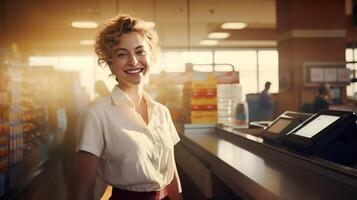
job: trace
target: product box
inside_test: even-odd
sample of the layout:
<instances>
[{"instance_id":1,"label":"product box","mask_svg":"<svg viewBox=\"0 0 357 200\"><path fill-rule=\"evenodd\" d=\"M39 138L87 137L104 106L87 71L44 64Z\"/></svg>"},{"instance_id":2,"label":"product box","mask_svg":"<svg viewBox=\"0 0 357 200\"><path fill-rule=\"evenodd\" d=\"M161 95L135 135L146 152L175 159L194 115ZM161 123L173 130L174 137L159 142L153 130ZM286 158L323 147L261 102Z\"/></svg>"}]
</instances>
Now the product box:
<instances>
[{"instance_id":1,"label":"product box","mask_svg":"<svg viewBox=\"0 0 357 200\"><path fill-rule=\"evenodd\" d=\"M183 104L188 106L189 107L193 106L194 105L217 105L217 98L215 97L190 97L192 98L188 98L184 99Z\"/></svg>"},{"instance_id":2,"label":"product box","mask_svg":"<svg viewBox=\"0 0 357 200\"><path fill-rule=\"evenodd\" d=\"M192 124L203 123L217 123L217 111L191 111L191 122Z\"/></svg>"}]
</instances>

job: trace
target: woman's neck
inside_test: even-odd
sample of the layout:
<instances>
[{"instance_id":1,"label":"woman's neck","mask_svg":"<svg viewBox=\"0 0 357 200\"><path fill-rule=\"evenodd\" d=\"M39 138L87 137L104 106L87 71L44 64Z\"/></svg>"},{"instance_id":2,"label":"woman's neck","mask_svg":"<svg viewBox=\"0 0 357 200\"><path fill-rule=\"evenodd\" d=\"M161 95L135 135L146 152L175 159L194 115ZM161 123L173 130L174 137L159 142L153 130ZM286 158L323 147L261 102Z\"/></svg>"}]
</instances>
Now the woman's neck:
<instances>
[{"instance_id":1,"label":"woman's neck","mask_svg":"<svg viewBox=\"0 0 357 200\"><path fill-rule=\"evenodd\" d=\"M143 91L143 87L142 85L136 86L123 86L123 84L119 84L118 86L121 90L125 92L133 103L134 103L136 107L140 105L142 102Z\"/></svg>"}]
</instances>

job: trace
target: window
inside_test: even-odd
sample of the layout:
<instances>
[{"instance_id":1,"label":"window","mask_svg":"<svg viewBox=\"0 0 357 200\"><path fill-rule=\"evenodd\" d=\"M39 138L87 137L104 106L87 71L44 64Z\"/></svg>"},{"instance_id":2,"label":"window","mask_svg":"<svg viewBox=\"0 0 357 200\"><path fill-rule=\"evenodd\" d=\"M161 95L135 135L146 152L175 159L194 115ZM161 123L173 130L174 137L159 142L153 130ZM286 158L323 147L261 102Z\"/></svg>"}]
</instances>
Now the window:
<instances>
[{"instance_id":1,"label":"window","mask_svg":"<svg viewBox=\"0 0 357 200\"><path fill-rule=\"evenodd\" d=\"M240 79L244 94L251 93L257 93L263 90L265 82L268 81L272 82L271 92L276 94L279 90L278 86L278 54L277 50L262 50L258 49L244 50L234 49L220 50L195 49L190 51L179 49L168 49L162 51L159 55L157 62L150 71L154 74L158 74L162 71L171 72L181 72L185 71L185 63L190 62L196 64L226 64L226 63L234 65L235 69L239 71ZM110 73L109 68L102 68L97 66L97 62L95 57L87 56L55 56L51 57L29 57L29 65L35 67L35 66L52 65L57 69L69 71L77 71L80 75L81 81L81 85L87 87L93 97L94 94L93 82L100 79L105 81L109 88L111 88L116 84L114 79L107 78Z\"/></svg>"},{"instance_id":2,"label":"window","mask_svg":"<svg viewBox=\"0 0 357 200\"><path fill-rule=\"evenodd\" d=\"M258 51L258 82L259 86L258 91L262 91L264 89L265 83L265 82L269 81L273 84L271 84L270 92L273 93L277 93L279 90L279 84L278 73L279 75L278 68L278 52L275 50L260 50L262 51Z\"/></svg>"},{"instance_id":3,"label":"window","mask_svg":"<svg viewBox=\"0 0 357 200\"><path fill-rule=\"evenodd\" d=\"M93 66L96 66L96 58L89 56L54 56L50 57L29 57L29 66L33 67L40 66L52 66L56 69L66 71L74 71L79 73L80 79L80 85L86 87L92 97L94 96L94 88L95 74L93 73L94 69Z\"/></svg>"},{"instance_id":4,"label":"window","mask_svg":"<svg viewBox=\"0 0 357 200\"><path fill-rule=\"evenodd\" d=\"M161 71L172 72L184 72L185 70L185 64L189 62L196 64L209 64L213 63L213 56L211 51L203 50L195 50L190 52L181 50L165 50L167 51L162 51L158 59L158 61L156 65L152 71L154 73L160 73Z\"/></svg>"},{"instance_id":5,"label":"window","mask_svg":"<svg viewBox=\"0 0 357 200\"><path fill-rule=\"evenodd\" d=\"M278 54L277 50L238 50L234 49L224 50L193 50L189 52L185 50L176 50L163 50L159 56L157 66L153 68L153 73L159 73L163 70L169 72L183 72L185 69L185 63L190 62L194 64L223 64L227 63L235 66L235 70L238 70L240 74L240 82L242 85L243 93L257 93L263 90L265 82L268 81L272 82L271 92L276 94L279 90L278 65Z\"/></svg>"},{"instance_id":6,"label":"window","mask_svg":"<svg viewBox=\"0 0 357 200\"><path fill-rule=\"evenodd\" d=\"M239 76L241 86L242 84L243 93L254 93L258 92L257 81L257 52L252 50L247 50L237 51L233 50L231 51L215 51L215 63L227 63L232 64L235 66L235 70L239 70Z\"/></svg>"},{"instance_id":7,"label":"window","mask_svg":"<svg viewBox=\"0 0 357 200\"><path fill-rule=\"evenodd\" d=\"M351 82L348 86L347 84L346 90L347 96L351 97L355 95L357 92L357 84L356 80L357 76L357 49L355 48L347 48L345 52L347 65L346 64L346 68L350 69L352 71L351 76Z\"/></svg>"}]
</instances>

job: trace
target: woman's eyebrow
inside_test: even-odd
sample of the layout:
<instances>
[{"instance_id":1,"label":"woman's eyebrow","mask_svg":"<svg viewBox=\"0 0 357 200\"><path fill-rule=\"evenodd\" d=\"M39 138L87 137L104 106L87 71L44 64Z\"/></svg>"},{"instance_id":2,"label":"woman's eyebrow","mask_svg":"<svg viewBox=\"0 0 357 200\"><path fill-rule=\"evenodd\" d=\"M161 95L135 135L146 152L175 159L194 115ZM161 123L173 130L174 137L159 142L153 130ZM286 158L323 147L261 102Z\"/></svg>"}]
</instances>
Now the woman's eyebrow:
<instances>
[{"instance_id":1,"label":"woman's eyebrow","mask_svg":"<svg viewBox=\"0 0 357 200\"><path fill-rule=\"evenodd\" d=\"M144 48L144 46L142 45L139 46L134 49L136 50L142 48Z\"/></svg>"},{"instance_id":2,"label":"woman's eyebrow","mask_svg":"<svg viewBox=\"0 0 357 200\"><path fill-rule=\"evenodd\" d=\"M120 51L129 51L125 48L118 48L114 49L115 52ZM135 50L140 49L145 47L142 45L135 47Z\"/></svg>"},{"instance_id":3,"label":"woman's eyebrow","mask_svg":"<svg viewBox=\"0 0 357 200\"><path fill-rule=\"evenodd\" d=\"M114 50L115 52L120 51L127 51L127 49L123 48L117 48Z\"/></svg>"}]
</instances>

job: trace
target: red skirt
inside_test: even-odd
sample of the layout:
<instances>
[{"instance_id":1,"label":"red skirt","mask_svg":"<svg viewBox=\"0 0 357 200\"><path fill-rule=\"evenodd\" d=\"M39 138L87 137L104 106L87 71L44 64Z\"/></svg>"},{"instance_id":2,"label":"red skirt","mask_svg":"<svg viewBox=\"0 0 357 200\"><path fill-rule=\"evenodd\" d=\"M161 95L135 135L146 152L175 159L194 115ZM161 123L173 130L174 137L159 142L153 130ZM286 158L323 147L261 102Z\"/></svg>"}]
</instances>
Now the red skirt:
<instances>
[{"instance_id":1,"label":"red skirt","mask_svg":"<svg viewBox=\"0 0 357 200\"><path fill-rule=\"evenodd\" d=\"M158 191L141 192L131 191L121 189L113 187L112 191L112 195L109 200L170 200L169 193L176 190L171 190L177 185L173 183L175 181L172 181L169 185ZM173 195L172 193L170 196ZM177 198L172 198L175 199Z\"/></svg>"}]
</instances>

